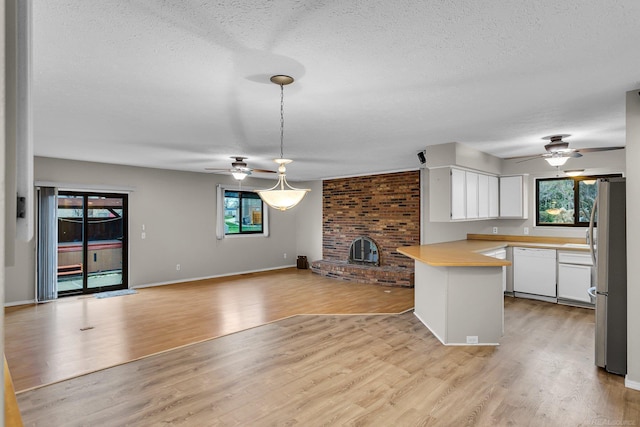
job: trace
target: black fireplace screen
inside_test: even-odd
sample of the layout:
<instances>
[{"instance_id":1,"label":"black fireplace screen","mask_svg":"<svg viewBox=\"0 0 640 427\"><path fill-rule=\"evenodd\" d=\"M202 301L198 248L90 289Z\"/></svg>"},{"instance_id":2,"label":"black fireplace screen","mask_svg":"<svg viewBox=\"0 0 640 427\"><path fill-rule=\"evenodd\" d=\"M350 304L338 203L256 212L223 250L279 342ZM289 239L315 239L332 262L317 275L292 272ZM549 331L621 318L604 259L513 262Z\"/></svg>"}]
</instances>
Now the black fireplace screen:
<instances>
[{"instance_id":1,"label":"black fireplace screen","mask_svg":"<svg viewBox=\"0 0 640 427\"><path fill-rule=\"evenodd\" d=\"M349 254L349 262L352 263L379 266L379 252L376 244L369 237L358 237L351 243Z\"/></svg>"}]
</instances>

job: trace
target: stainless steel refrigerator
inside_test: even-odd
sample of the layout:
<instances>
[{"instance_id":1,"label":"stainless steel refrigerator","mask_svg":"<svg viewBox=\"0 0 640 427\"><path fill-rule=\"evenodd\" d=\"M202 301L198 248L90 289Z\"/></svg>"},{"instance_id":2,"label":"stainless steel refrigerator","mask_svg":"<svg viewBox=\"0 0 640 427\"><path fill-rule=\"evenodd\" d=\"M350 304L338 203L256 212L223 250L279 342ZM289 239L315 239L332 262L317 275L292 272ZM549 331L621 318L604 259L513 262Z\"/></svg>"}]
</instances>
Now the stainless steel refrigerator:
<instances>
[{"instance_id":1,"label":"stainless steel refrigerator","mask_svg":"<svg viewBox=\"0 0 640 427\"><path fill-rule=\"evenodd\" d=\"M596 273L595 298L595 314L596 318L595 335L595 364L612 373L623 375L627 374L627 271L626 248L626 191L625 178L600 178L598 182L598 196L593 208L589 230L591 247ZM594 215L597 211L597 239L594 238Z\"/></svg>"}]
</instances>

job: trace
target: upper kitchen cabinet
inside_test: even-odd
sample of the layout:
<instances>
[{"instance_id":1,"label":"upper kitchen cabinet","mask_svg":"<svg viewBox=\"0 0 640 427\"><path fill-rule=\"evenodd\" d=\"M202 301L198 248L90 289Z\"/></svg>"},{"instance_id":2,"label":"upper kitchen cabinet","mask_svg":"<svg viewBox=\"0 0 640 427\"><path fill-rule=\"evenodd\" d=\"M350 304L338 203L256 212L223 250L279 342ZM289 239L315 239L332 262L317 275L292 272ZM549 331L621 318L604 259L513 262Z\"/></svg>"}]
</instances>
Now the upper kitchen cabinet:
<instances>
[{"instance_id":1,"label":"upper kitchen cabinet","mask_svg":"<svg viewBox=\"0 0 640 427\"><path fill-rule=\"evenodd\" d=\"M498 205L498 177L453 167L442 167L429 169L429 204L430 220L436 222L460 221L496 218L499 212Z\"/></svg>"},{"instance_id":2,"label":"upper kitchen cabinet","mask_svg":"<svg viewBox=\"0 0 640 427\"><path fill-rule=\"evenodd\" d=\"M528 217L527 200L527 175L515 175L513 176L501 176L499 179L499 218L525 219Z\"/></svg>"},{"instance_id":3,"label":"upper kitchen cabinet","mask_svg":"<svg viewBox=\"0 0 640 427\"><path fill-rule=\"evenodd\" d=\"M497 176L489 175L488 178L488 188L489 205L488 207L489 211L488 218L495 218L499 217L499 179Z\"/></svg>"},{"instance_id":4,"label":"upper kitchen cabinet","mask_svg":"<svg viewBox=\"0 0 640 427\"><path fill-rule=\"evenodd\" d=\"M491 217L491 213L490 204L492 203L491 199L490 188L490 179L495 178L497 183L497 179L498 178L483 174L478 174L478 219L486 219ZM496 209L494 209L497 213L498 202L497 204L498 199L494 198L495 202ZM498 216L496 212L494 218Z\"/></svg>"},{"instance_id":5,"label":"upper kitchen cabinet","mask_svg":"<svg viewBox=\"0 0 640 427\"><path fill-rule=\"evenodd\" d=\"M438 221L462 220L466 219L466 175L465 171L458 169L453 169L446 168L446 170L443 169L444 179L438 179L438 184L436 188L432 187L431 194L435 194L438 198L445 196L451 197L446 204L437 203L435 208L442 211L445 219L438 219ZM430 210L435 207L433 201L430 206ZM445 182L449 180L449 185Z\"/></svg>"},{"instance_id":6,"label":"upper kitchen cabinet","mask_svg":"<svg viewBox=\"0 0 640 427\"><path fill-rule=\"evenodd\" d=\"M466 219L478 219L479 215L479 197L478 192L479 174L474 172L465 171L466 202Z\"/></svg>"}]
</instances>

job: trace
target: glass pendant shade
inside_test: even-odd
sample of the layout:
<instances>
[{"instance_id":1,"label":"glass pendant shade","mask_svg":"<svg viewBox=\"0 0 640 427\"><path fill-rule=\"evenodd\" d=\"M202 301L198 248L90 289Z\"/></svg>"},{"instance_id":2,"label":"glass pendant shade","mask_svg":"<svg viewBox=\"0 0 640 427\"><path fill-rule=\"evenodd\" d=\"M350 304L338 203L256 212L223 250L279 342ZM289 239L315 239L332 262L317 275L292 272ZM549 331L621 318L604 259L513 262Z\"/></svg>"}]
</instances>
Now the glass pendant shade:
<instances>
[{"instance_id":1,"label":"glass pendant shade","mask_svg":"<svg viewBox=\"0 0 640 427\"><path fill-rule=\"evenodd\" d=\"M310 190L308 189L300 189L293 187L287 182L285 172L285 164L291 163L291 160L287 159L275 159L274 161L280 165L278 169L279 172L278 181L274 187L264 190L258 190L257 193L264 202L271 207L283 211L295 207L304 197Z\"/></svg>"},{"instance_id":2,"label":"glass pendant shade","mask_svg":"<svg viewBox=\"0 0 640 427\"><path fill-rule=\"evenodd\" d=\"M283 211L295 207L304 197L309 190L304 190L292 189L290 190L284 189L278 190L262 190L257 192L264 202L271 207Z\"/></svg>"},{"instance_id":3,"label":"glass pendant shade","mask_svg":"<svg viewBox=\"0 0 640 427\"><path fill-rule=\"evenodd\" d=\"M554 155L550 157L546 157L545 159L550 165L555 167L564 165L567 161L570 158L565 156L559 155L555 155L554 153Z\"/></svg>"},{"instance_id":4,"label":"glass pendant shade","mask_svg":"<svg viewBox=\"0 0 640 427\"><path fill-rule=\"evenodd\" d=\"M241 181L249 175L246 172L238 171L236 172L232 172L232 175L236 180Z\"/></svg>"}]
</instances>

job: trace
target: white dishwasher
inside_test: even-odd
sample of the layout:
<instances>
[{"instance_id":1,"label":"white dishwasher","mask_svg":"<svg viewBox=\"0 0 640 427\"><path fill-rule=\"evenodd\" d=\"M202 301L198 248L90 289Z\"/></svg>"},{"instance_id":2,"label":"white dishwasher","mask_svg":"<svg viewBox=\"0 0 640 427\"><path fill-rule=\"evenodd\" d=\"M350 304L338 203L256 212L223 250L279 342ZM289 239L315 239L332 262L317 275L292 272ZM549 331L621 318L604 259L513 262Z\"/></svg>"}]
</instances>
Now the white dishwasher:
<instances>
[{"instance_id":1,"label":"white dishwasher","mask_svg":"<svg viewBox=\"0 0 640 427\"><path fill-rule=\"evenodd\" d=\"M546 301L557 302L556 279L556 250L552 249L522 248L517 247L513 249L513 285L516 296L545 300Z\"/></svg>"}]
</instances>

